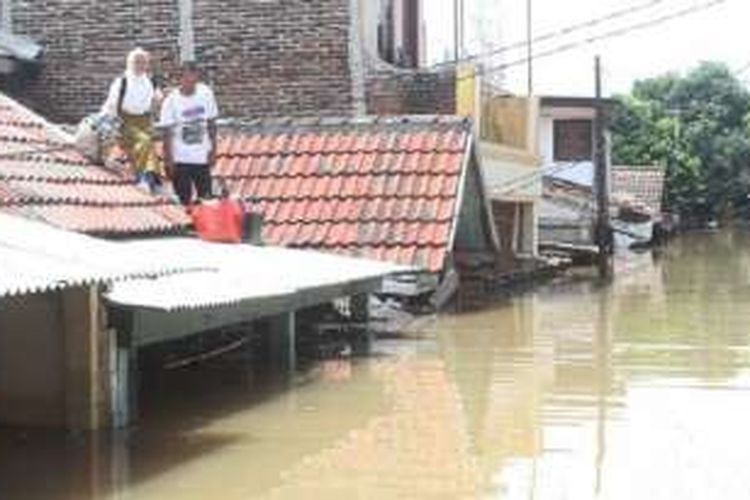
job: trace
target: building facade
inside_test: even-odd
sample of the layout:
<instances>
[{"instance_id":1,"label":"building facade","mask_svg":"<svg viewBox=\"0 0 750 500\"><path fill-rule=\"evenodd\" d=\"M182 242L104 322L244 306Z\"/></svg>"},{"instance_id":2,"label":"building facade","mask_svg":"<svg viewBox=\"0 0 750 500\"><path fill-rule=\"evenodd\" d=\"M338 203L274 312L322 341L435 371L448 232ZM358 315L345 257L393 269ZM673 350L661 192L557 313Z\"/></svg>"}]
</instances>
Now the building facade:
<instances>
[{"instance_id":1,"label":"building facade","mask_svg":"<svg viewBox=\"0 0 750 500\"><path fill-rule=\"evenodd\" d=\"M424 59L424 41L422 23L422 0L333 0L269 2L259 0L233 3L204 0L128 0L122 1L46 0L38 3L25 0L1 0L3 32L30 37L45 49L41 70L21 85L4 85L17 97L57 122L75 122L101 105L110 81L124 70L126 53L139 45L153 53L155 75L166 83L174 83L176 70L182 60L198 60L215 89L225 116L247 118L275 116L348 115L369 112L389 114L433 111L419 101L422 95L451 99L452 79L414 71ZM433 89L446 87L443 93Z\"/></svg>"}]
</instances>

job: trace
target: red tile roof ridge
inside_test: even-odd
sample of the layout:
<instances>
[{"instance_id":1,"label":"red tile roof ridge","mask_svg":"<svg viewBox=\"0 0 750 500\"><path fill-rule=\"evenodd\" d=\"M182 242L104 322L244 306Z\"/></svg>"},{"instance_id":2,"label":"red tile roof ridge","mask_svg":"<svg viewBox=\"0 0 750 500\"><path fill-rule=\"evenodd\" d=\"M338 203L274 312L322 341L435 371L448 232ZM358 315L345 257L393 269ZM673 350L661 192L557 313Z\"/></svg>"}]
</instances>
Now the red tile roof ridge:
<instances>
[{"instance_id":1,"label":"red tile roof ridge","mask_svg":"<svg viewBox=\"0 0 750 500\"><path fill-rule=\"evenodd\" d=\"M621 172L625 173L634 172L638 173L641 172L651 172L662 173L666 172L666 168L658 165L613 165L611 169L615 172Z\"/></svg>"},{"instance_id":2,"label":"red tile roof ridge","mask_svg":"<svg viewBox=\"0 0 750 500\"><path fill-rule=\"evenodd\" d=\"M4 200L0 199L0 207L25 206L33 205L50 206L65 206L73 203L77 206L82 207L112 207L135 208L141 207L145 208L158 207L172 207L180 209L181 205L171 201L163 200L125 201L97 201L87 200L74 196L62 196L52 199L42 195L21 195L9 200Z\"/></svg>"},{"instance_id":3,"label":"red tile roof ridge","mask_svg":"<svg viewBox=\"0 0 750 500\"><path fill-rule=\"evenodd\" d=\"M450 127L461 127L468 131L471 127L472 119L456 115L438 115L426 114L424 115L367 115L350 117L342 116L294 117L272 117L247 120L226 119L219 122L222 127L245 132L257 130L265 130L277 132L281 130L297 130L311 128L319 132L321 128L339 129L343 127L352 126L368 127L400 125L406 127L411 126L424 126L428 125Z\"/></svg>"},{"instance_id":4,"label":"red tile roof ridge","mask_svg":"<svg viewBox=\"0 0 750 500\"><path fill-rule=\"evenodd\" d=\"M92 177L88 178L76 177L71 177L67 178L61 177L54 177L43 172L23 174L16 173L8 174L0 172L0 180L27 181L33 181L54 184L61 184L68 185L72 184L91 185L105 185L109 186L114 185L134 185L134 180L128 177L121 176L116 173L112 173L109 179L103 171L101 177Z\"/></svg>"}]
</instances>

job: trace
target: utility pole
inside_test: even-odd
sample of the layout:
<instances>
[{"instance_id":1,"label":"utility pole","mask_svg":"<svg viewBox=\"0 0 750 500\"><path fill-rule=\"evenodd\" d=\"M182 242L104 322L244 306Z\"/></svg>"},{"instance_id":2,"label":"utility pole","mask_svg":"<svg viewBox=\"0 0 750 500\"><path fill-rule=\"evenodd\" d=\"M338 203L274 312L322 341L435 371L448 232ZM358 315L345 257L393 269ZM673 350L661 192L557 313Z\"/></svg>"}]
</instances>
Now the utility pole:
<instances>
[{"instance_id":1,"label":"utility pole","mask_svg":"<svg viewBox=\"0 0 750 500\"><path fill-rule=\"evenodd\" d=\"M464 4L463 0L454 0L454 53L455 61L459 62L463 56L464 44Z\"/></svg>"},{"instance_id":2,"label":"utility pole","mask_svg":"<svg viewBox=\"0 0 750 500\"><path fill-rule=\"evenodd\" d=\"M613 237L610 223L609 176L608 158L605 131L606 112L602 96L602 84L601 61L598 55L595 60L596 114L594 123L595 155L595 180L597 203L596 238L599 253L598 262L600 277L606 279L611 276L611 257L613 242Z\"/></svg>"},{"instance_id":3,"label":"utility pole","mask_svg":"<svg viewBox=\"0 0 750 500\"><path fill-rule=\"evenodd\" d=\"M459 48L459 41L460 37L459 32L459 0L454 0L454 58L457 63L460 59Z\"/></svg>"},{"instance_id":4,"label":"utility pole","mask_svg":"<svg viewBox=\"0 0 750 500\"><path fill-rule=\"evenodd\" d=\"M528 87L527 91L530 98L533 94L533 21L532 0L527 0L527 65L528 73L527 75L528 79L527 83Z\"/></svg>"}]
</instances>

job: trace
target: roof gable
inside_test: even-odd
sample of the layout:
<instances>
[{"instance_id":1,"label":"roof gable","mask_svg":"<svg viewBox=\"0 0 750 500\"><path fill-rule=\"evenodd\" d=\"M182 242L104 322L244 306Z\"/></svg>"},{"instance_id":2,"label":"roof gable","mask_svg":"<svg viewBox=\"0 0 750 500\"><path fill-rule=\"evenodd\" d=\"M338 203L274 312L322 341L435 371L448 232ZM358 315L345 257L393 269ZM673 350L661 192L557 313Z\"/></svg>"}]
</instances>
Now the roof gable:
<instances>
[{"instance_id":1,"label":"roof gable","mask_svg":"<svg viewBox=\"0 0 750 500\"><path fill-rule=\"evenodd\" d=\"M0 94L0 211L37 219L65 229L89 233L116 235L131 235L174 231L186 227L188 219L182 210L171 203L143 192L135 187L132 179L122 173L95 166L71 147L71 138L61 130L6 96Z\"/></svg>"},{"instance_id":2,"label":"roof gable","mask_svg":"<svg viewBox=\"0 0 750 500\"><path fill-rule=\"evenodd\" d=\"M269 243L294 247L310 248L415 266L436 272L442 269L449 251L461 195L460 185L471 149L471 126L469 121L453 117L399 117L340 120L268 122L253 124L221 139L215 175L223 179L233 194L256 199L256 208L265 216L264 237Z\"/></svg>"}]
</instances>

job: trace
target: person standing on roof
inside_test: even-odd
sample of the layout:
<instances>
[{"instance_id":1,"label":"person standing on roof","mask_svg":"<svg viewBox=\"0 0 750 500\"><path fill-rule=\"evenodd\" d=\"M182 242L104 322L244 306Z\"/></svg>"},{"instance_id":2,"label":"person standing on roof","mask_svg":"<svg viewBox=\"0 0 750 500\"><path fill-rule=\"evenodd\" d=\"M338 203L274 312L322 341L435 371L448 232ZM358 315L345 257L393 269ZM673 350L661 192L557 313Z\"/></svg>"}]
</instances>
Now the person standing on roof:
<instances>
[{"instance_id":1,"label":"person standing on roof","mask_svg":"<svg viewBox=\"0 0 750 500\"><path fill-rule=\"evenodd\" d=\"M120 145L124 150L135 172L139 184L154 194L160 190L163 171L162 164L154 148L152 116L162 98L161 93L154 84L150 72L150 54L139 47L128 53L125 73L114 80L110 87L108 97L103 106L102 112L106 115L119 118L121 122L120 133Z\"/></svg>"},{"instance_id":2,"label":"person standing on roof","mask_svg":"<svg viewBox=\"0 0 750 500\"><path fill-rule=\"evenodd\" d=\"M164 130L164 157L168 173L173 182L175 192L183 205L192 204L194 188L198 199L210 198L212 194L211 181L211 170L214 166L216 155L216 120L218 116L218 108L214 94L210 87L200 81L201 77L199 69L193 61L182 64L179 87L173 90L164 101L161 113L160 127Z\"/></svg>"}]
</instances>

